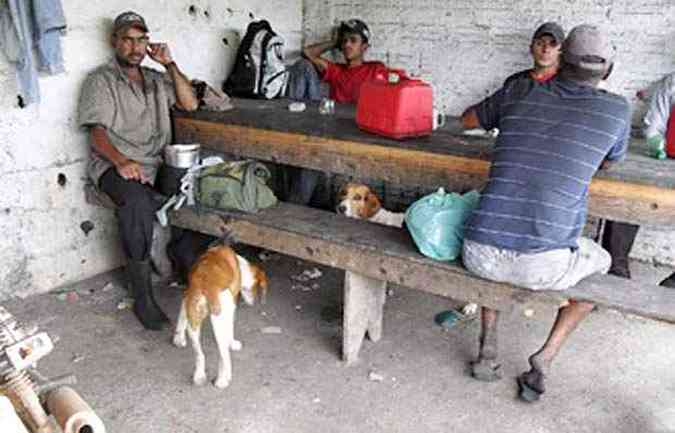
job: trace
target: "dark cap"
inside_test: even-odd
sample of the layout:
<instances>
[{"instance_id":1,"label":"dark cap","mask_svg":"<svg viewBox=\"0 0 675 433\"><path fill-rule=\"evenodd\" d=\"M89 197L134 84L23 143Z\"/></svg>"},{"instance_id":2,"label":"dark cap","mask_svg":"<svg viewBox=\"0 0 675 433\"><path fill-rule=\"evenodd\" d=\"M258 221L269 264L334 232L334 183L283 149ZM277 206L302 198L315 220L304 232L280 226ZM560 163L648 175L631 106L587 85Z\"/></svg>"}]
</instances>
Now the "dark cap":
<instances>
[{"instance_id":1,"label":"dark cap","mask_svg":"<svg viewBox=\"0 0 675 433\"><path fill-rule=\"evenodd\" d=\"M615 51L613 46L610 43L605 33L595 26L587 24L583 24L576 27L571 30L563 45L563 57L565 62L579 67L584 70L601 72L607 70L613 61Z\"/></svg>"},{"instance_id":2,"label":"dark cap","mask_svg":"<svg viewBox=\"0 0 675 433\"><path fill-rule=\"evenodd\" d=\"M148 32L148 28L144 19L142 16L132 11L127 11L118 15L115 19L113 25L113 32L116 32L123 28L130 27L135 27L145 32Z\"/></svg>"},{"instance_id":3,"label":"dark cap","mask_svg":"<svg viewBox=\"0 0 675 433\"><path fill-rule=\"evenodd\" d=\"M546 22L537 28L532 38L533 41L547 35L551 36L556 41L559 46L564 42L565 38L565 34L563 29L558 23L554 22Z\"/></svg>"},{"instance_id":4,"label":"dark cap","mask_svg":"<svg viewBox=\"0 0 675 433\"><path fill-rule=\"evenodd\" d=\"M350 19L341 23L341 27L342 33L346 32L359 34L365 42L369 41L371 37L370 31L367 25L362 21L358 19Z\"/></svg>"}]
</instances>

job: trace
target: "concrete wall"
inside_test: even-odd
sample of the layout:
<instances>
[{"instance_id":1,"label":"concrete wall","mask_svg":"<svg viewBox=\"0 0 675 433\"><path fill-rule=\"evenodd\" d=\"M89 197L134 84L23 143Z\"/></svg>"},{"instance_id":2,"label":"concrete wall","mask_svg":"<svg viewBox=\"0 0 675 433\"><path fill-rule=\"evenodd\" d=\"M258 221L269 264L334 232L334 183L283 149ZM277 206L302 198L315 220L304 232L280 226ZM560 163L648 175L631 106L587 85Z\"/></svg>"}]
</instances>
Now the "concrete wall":
<instances>
[{"instance_id":1,"label":"concrete wall","mask_svg":"<svg viewBox=\"0 0 675 433\"><path fill-rule=\"evenodd\" d=\"M23 296L57 287L114 268L122 263L113 213L85 204L83 192L88 145L84 134L77 129L75 115L80 86L87 72L111 56L108 39L111 19L124 10L131 9L144 15L151 29L151 38L168 42L179 65L188 76L204 79L219 86L231 66L238 39L237 32L243 32L251 18L268 18L285 38L291 51L297 54L301 40L302 0L153 0L63 0L69 27L63 43L67 73L61 75L41 78L42 103L22 109L17 106L17 90L13 67L0 53L0 184L0 234L0 298L14 295ZM86 221L93 222L94 228L87 236L79 226ZM221 41L224 37L231 43L227 48ZM65 180L65 184L59 185L59 176Z\"/></svg>"},{"instance_id":2,"label":"concrete wall","mask_svg":"<svg viewBox=\"0 0 675 433\"><path fill-rule=\"evenodd\" d=\"M675 68L675 1L665 0L435 0L305 0L303 31L306 42L311 43L330 38L330 28L342 20L357 16L367 22L373 34L369 58L380 60L393 67L402 68L432 84L437 105L452 114L459 114L467 106L478 101L498 88L508 74L530 67L529 42L534 29L545 21L556 20L567 30L584 22L602 25L608 30L617 48L616 68L607 84L608 89L626 96L635 104L634 123L638 124L645 105L635 100L635 93ZM641 259L675 265L675 252L669 247L675 244L675 233L640 230L632 255Z\"/></svg>"},{"instance_id":3,"label":"concrete wall","mask_svg":"<svg viewBox=\"0 0 675 433\"><path fill-rule=\"evenodd\" d=\"M370 56L394 67L402 67L410 73L423 78L433 85L438 104L451 113L458 114L467 106L494 91L509 74L530 67L529 42L535 27L548 20L558 21L567 30L583 22L601 25L608 30L617 48L616 68L608 84L609 89L634 99L635 92L661 76L675 69L675 32L675 2L668 0L546 0L375 0L306 0L303 29L306 40L312 42L326 38L335 23L351 17L360 17L368 23L373 34Z\"/></svg>"}]
</instances>

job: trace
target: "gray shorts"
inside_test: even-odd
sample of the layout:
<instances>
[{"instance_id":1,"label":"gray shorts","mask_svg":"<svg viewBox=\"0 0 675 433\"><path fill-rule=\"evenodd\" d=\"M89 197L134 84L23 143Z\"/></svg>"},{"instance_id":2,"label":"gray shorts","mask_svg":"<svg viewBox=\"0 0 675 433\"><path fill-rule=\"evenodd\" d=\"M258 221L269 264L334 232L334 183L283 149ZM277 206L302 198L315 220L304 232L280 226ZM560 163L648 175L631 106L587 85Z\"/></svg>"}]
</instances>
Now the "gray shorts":
<instances>
[{"instance_id":1,"label":"gray shorts","mask_svg":"<svg viewBox=\"0 0 675 433\"><path fill-rule=\"evenodd\" d=\"M581 280L593 274L599 273L606 274L611 264L611 255L595 242L587 238L579 238L578 243L578 249L572 250L567 248L547 251L539 253L526 254L511 250L507 250L467 240L464 241L462 257L465 267L473 273L483 278L499 282L509 283L518 286L534 290L564 290L575 285Z\"/></svg>"}]
</instances>

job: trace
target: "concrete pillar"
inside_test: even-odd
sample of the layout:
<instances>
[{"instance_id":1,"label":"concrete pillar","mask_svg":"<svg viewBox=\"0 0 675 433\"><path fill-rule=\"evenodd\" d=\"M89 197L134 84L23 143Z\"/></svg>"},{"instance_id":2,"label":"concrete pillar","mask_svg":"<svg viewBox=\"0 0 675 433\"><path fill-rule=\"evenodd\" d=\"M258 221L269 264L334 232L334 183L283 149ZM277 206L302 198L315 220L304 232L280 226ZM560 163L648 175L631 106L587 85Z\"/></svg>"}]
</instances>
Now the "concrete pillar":
<instances>
[{"instance_id":1,"label":"concrete pillar","mask_svg":"<svg viewBox=\"0 0 675 433\"><path fill-rule=\"evenodd\" d=\"M358 359L358 353L367 332L371 341L375 342L379 341L382 335L383 311L386 295L387 284L388 283L351 272L345 271L344 294L343 339L343 359L347 365L353 364Z\"/></svg>"}]
</instances>

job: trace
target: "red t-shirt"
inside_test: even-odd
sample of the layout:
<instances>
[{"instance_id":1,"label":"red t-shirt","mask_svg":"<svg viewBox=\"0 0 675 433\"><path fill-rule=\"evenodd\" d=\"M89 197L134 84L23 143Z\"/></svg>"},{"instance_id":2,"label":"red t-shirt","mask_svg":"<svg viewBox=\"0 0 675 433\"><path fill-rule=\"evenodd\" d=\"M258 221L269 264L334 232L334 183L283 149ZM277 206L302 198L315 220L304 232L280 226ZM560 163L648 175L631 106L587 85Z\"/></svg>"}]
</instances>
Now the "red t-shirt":
<instances>
[{"instance_id":1,"label":"red t-shirt","mask_svg":"<svg viewBox=\"0 0 675 433\"><path fill-rule=\"evenodd\" d=\"M378 72L385 72L388 70L382 62L364 62L363 64L353 67L349 67L345 64L330 63L323 76L323 81L327 82L330 86L330 98L339 103L357 103L360 91L361 84L368 80L373 79Z\"/></svg>"}]
</instances>

